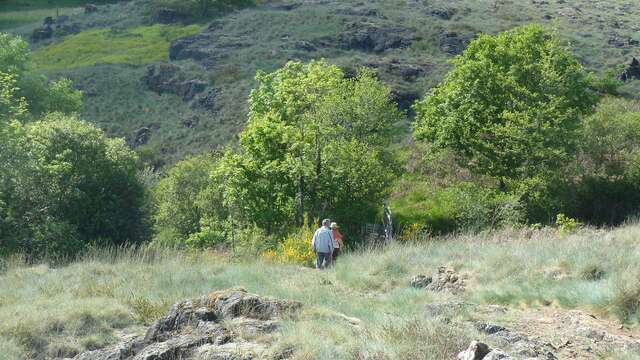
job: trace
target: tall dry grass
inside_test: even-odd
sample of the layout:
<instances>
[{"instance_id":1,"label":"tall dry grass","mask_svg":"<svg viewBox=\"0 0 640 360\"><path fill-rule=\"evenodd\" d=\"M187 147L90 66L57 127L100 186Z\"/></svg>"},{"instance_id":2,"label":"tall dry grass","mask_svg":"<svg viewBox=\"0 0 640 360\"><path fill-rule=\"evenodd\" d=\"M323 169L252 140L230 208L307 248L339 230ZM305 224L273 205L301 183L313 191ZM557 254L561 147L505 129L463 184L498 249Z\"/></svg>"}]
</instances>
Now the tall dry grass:
<instances>
[{"instance_id":1,"label":"tall dry grass","mask_svg":"<svg viewBox=\"0 0 640 360\"><path fill-rule=\"evenodd\" d=\"M553 230L509 230L485 235L465 235L392 245L382 249L365 249L343 256L333 269L321 272L292 265L273 264L257 259L247 259L237 262L213 253L188 253L167 249L149 248L96 250L65 266L23 265L19 259L5 260L0 280L0 355L8 359L28 358L43 353L53 357L71 356L83 350L97 348L116 341L124 333L139 332L165 312L172 303L220 289L239 287L258 294L301 301L305 305L298 318L284 321L278 347L294 347L299 359L408 359L427 354L434 359L451 358L472 339L481 336L472 329L454 326L466 314L450 316L451 323L425 316L424 307L429 303L450 300L453 296L410 288L408 281L414 274L428 274L443 264L469 276L468 289L462 296L465 301L536 307L547 306L589 309L613 320L636 324L640 318L638 296L640 265L637 261L640 249L640 225L630 224L611 231L584 229L574 234L559 235Z\"/></svg>"}]
</instances>

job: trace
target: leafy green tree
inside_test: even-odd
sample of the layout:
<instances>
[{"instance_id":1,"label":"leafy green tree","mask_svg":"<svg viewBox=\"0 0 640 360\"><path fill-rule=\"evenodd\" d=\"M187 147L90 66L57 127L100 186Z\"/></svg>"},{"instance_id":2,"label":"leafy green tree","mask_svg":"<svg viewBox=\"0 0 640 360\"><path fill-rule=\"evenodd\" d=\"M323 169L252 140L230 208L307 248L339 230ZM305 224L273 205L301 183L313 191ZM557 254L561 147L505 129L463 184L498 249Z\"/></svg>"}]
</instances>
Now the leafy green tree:
<instances>
[{"instance_id":1,"label":"leafy green tree","mask_svg":"<svg viewBox=\"0 0 640 360\"><path fill-rule=\"evenodd\" d=\"M442 83L432 90L424 100L416 104L415 138L433 142L437 148L450 148L464 161L464 165L482 174L493 176L501 180L529 178L561 166L575 154L576 139L581 117L594 106L596 98L589 89L588 76L570 51L561 46L557 37L547 32L539 25L528 25L495 35L482 35L471 43L464 53L453 60L454 67L446 76Z\"/></svg>"},{"instance_id":2,"label":"leafy green tree","mask_svg":"<svg viewBox=\"0 0 640 360\"><path fill-rule=\"evenodd\" d=\"M21 38L5 33L0 33L0 69L11 74L19 74L27 69L29 57L29 44Z\"/></svg>"},{"instance_id":3,"label":"leafy green tree","mask_svg":"<svg viewBox=\"0 0 640 360\"><path fill-rule=\"evenodd\" d=\"M594 114L586 118L583 122L580 134L579 149L576 174L570 178L572 182L571 193L573 198L568 200L568 213L590 223L614 225L637 213L640 207L640 105L638 101L607 97L602 100Z\"/></svg>"},{"instance_id":4,"label":"leafy green tree","mask_svg":"<svg viewBox=\"0 0 640 360\"><path fill-rule=\"evenodd\" d=\"M178 163L168 170L166 174L158 183L154 189L155 211L154 218L155 226L159 242L178 243L185 240L191 235L200 231L203 217L222 210L222 199L216 199L215 185L209 176L217 164L217 156L210 154L203 154L188 158ZM219 217L224 219L224 214Z\"/></svg>"},{"instance_id":5,"label":"leafy green tree","mask_svg":"<svg viewBox=\"0 0 640 360\"><path fill-rule=\"evenodd\" d=\"M32 254L54 253L59 254L71 254L77 252L86 244L115 245L140 241L145 237L144 189L137 177L137 157L127 146L122 139L110 139L99 129L90 124L73 117L52 113L42 120L25 124L22 136L18 138L20 153L28 154L26 166L19 169L13 168L13 173L16 177L11 181L11 193L4 193L5 213L5 222L11 230L6 236L14 250Z\"/></svg>"},{"instance_id":6,"label":"leafy green tree","mask_svg":"<svg viewBox=\"0 0 640 360\"><path fill-rule=\"evenodd\" d=\"M236 208L248 219L252 219L269 232L296 224L301 226L305 213L311 219L327 214L337 213L336 207L346 205L345 196L349 196L350 206L354 215L350 219L363 220L362 213L373 214L369 207L381 204L383 194L397 170L386 148L393 138L395 126L403 116L392 101L389 88L379 83L372 72L363 69L356 78L347 79L339 68L322 61L314 61L307 64L291 61L281 69L271 73L258 72L257 78L259 86L251 92L249 122L240 137L241 153L228 153L221 162L221 177L225 184L225 201L228 206ZM362 181L361 174L345 168L358 165L340 159L352 159L356 157L381 171L365 172L371 176L368 183ZM355 186L350 194L334 186L331 175L340 173L345 184L365 186L376 184L376 189L360 189Z\"/></svg>"},{"instance_id":7,"label":"leafy green tree","mask_svg":"<svg viewBox=\"0 0 640 360\"><path fill-rule=\"evenodd\" d=\"M79 112L82 106L82 92L73 88L73 84L70 80L63 78L50 82L45 76L32 70L30 59L30 52L28 44L19 37L0 32L0 69L13 78L15 82L16 96L25 99L29 112L33 117L37 117L48 112L61 112L67 114Z\"/></svg>"}]
</instances>

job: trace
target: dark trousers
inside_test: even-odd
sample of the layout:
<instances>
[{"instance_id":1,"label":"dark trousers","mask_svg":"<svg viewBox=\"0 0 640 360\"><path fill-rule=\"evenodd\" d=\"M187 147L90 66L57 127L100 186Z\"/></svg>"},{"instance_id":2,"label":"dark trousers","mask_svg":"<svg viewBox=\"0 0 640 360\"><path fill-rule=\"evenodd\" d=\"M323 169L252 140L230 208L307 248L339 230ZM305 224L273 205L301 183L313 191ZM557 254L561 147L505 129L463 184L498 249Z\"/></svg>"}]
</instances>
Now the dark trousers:
<instances>
[{"instance_id":1,"label":"dark trousers","mask_svg":"<svg viewBox=\"0 0 640 360\"><path fill-rule=\"evenodd\" d=\"M332 254L330 253L318 252L316 254L317 257L316 262L316 269L318 269L327 268L331 266L332 260Z\"/></svg>"}]
</instances>

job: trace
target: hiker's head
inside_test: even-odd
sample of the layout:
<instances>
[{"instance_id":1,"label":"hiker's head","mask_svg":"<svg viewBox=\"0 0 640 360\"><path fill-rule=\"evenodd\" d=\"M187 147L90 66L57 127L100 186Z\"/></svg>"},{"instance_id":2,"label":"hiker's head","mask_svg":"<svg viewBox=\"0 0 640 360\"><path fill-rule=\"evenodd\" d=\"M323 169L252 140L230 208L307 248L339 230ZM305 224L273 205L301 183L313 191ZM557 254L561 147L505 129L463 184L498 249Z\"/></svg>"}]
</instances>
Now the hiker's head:
<instances>
[{"instance_id":1,"label":"hiker's head","mask_svg":"<svg viewBox=\"0 0 640 360\"><path fill-rule=\"evenodd\" d=\"M330 226L331 229L337 229L338 227L337 223L336 222L332 222Z\"/></svg>"},{"instance_id":2,"label":"hiker's head","mask_svg":"<svg viewBox=\"0 0 640 360\"><path fill-rule=\"evenodd\" d=\"M322 222L322 226L329 227L331 223L331 220L329 219L324 219Z\"/></svg>"}]
</instances>

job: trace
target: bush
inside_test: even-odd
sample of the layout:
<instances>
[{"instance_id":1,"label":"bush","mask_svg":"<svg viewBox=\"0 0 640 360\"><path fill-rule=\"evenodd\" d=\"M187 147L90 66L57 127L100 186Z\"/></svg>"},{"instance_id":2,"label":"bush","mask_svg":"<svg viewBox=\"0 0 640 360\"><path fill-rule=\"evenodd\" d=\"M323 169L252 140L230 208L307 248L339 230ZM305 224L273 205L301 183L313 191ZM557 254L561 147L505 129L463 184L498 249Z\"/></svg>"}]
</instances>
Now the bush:
<instances>
[{"instance_id":1,"label":"bush","mask_svg":"<svg viewBox=\"0 0 640 360\"><path fill-rule=\"evenodd\" d=\"M202 247L211 245L216 242L214 238L218 236L212 233L220 231L212 228L213 218L223 221L226 217L222 208L222 200L216 196L215 183L211 178L211 172L217 165L217 157L212 154L204 154L188 158L179 162L167 170L165 174L153 189L155 208L154 220L155 224L156 240L164 243L178 244L183 242L189 238L190 246ZM213 215L223 213L218 218ZM206 222L205 216L210 217ZM202 225L207 226L205 230Z\"/></svg>"},{"instance_id":2,"label":"bush","mask_svg":"<svg viewBox=\"0 0 640 360\"><path fill-rule=\"evenodd\" d=\"M73 255L90 243L100 245L119 245L143 240L146 236L146 195L144 187L137 177L137 158L121 139L108 139L103 132L92 125L77 118L56 113L21 127L16 144L7 157L23 160L10 165L11 181L3 182L0 194L0 203L4 204L0 212L3 217L1 226L8 230L0 235L12 251L20 251L33 255Z\"/></svg>"},{"instance_id":3,"label":"bush","mask_svg":"<svg viewBox=\"0 0 640 360\"><path fill-rule=\"evenodd\" d=\"M392 199L391 206L396 228L402 231L401 239L414 239L423 237L427 234L442 234L460 230L471 231L479 231L485 229L495 229L507 226L518 226L526 221L525 210L518 197L483 186L472 183L463 182L446 187L434 187L426 183L404 184L400 186L412 186L412 190L398 198Z\"/></svg>"},{"instance_id":4,"label":"bush","mask_svg":"<svg viewBox=\"0 0 640 360\"><path fill-rule=\"evenodd\" d=\"M313 268L316 257L311 245L312 240L315 230L310 226L303 226L298 229L289 235L274 249L270 249L263 252L263 257L269 260L292 264L296 264Z\"/></svg>"},{"instance_id":5,"label":"bush","mask_svg":"<svg viewBox=\"0 0 640 360\"><path fill-rule=\"evenodd\" d=\"M569 217L562 213L557 215L556 221L556 225L560 234L565 234L574 232L578 228L579 224L576 219Z\"/></svg>"}]
</instances>

